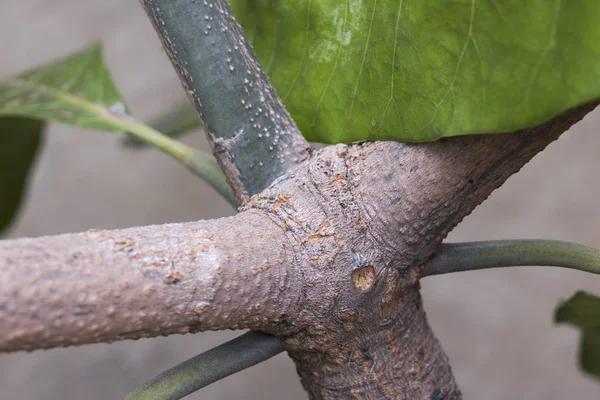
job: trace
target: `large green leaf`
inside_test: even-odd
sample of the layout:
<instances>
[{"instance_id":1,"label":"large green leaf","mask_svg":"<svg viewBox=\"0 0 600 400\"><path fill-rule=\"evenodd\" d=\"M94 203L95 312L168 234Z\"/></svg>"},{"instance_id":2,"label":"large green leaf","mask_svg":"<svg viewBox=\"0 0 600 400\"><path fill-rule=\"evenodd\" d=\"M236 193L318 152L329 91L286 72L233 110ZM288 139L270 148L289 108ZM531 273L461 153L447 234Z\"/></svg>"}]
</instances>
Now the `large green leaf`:
<instances>
[{"instance_id":1,"label":"large green leaf","mask_svg":"<svg viewBox=\"0 0 600 400\"><path fill-rule=\"evenodd\" d=\"M474 0L470 1L428 0L230 0L233 9L253 44L258 57L303 133L310 140L333 143L365 139L397 139L411 141L433 140L443 136L489 132L509 131L538 124L571 107L600 97L600 0L563 1L559 0Z\"/></svg>"},{"instance_id":2,"label":"large green leaf","mask_svg":"<svg viewBox=\"0 0 600 400\"><path fill-rule=\"evenodd\" d=\"M582 338L580 348L580 363L583 370L600 378L600 298L583 292L577 292L571 299L560 305L556 311L555 319L557 323L569 323L582 329Z\"/></svg>"},{"instance_id":3,"label":"large green leaf","mask_svg":"<svg viewBox=\"0 0 600 400\"><path fill-rule=\"evenodd\" d=\"M103 60L101 46L97 44L72 56L16 76L0 80L0 118L4 116L18 116L41 120L53 121L88 128L113 131L122 130L122 120L127 117L123 100L117 89Z\"/></svg>"},{"instance_id":4,"label":"large green leaf","mask_svg":"<svg viewBox=\"0 0 600 400\"><path fill-rule=\"evenodd\" d=\"M24 193L29 170L33 162L39 144L44 123L40 121L21 118L0 118L0 233L6 229L15 216Z\"/></svg>"}]
</instances>

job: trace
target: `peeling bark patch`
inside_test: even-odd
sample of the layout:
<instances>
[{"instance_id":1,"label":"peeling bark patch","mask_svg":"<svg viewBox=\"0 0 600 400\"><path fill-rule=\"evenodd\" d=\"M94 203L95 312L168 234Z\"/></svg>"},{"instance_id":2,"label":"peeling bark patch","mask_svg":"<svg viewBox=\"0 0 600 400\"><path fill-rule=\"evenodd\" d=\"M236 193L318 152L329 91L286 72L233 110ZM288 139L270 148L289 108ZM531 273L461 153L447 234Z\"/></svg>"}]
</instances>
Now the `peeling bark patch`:
<instances>
[{"instance_id":1,"label":"peeling bark patch","mask_svg":"<svg viewBox=\"0 0 600 400\"><path fill-rule=\"evenodd\" d=\"M371 266L364 266L358 269L357 269L352 272L352 282L354 287L358 290L362 292L368 291L373 285L375 281L375 269Z\"/></svg>"}]
</instances>

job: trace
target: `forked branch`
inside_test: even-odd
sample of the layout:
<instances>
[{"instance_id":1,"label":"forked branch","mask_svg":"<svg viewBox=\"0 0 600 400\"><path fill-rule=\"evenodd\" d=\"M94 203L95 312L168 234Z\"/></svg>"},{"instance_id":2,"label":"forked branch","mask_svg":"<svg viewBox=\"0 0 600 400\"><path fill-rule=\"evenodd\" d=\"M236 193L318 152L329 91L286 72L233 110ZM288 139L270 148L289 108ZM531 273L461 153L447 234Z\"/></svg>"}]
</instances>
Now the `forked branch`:
<instances>
[{"instance_id":1,"label":"forked branch","mask_svg":"<svg viewBox=\"0 0 600 400\"><path fill-rule=\"evenodd\" d=\"M296 126L258 62L226 0L197 1L183 0L140 0L151 20L173 64L190 99L204 123L216 157L227 176L228 181L241 204L245 203L253 194L259 193L290 168L308 157L310 153L310 147Z\"/></svg>"}]
</instances>

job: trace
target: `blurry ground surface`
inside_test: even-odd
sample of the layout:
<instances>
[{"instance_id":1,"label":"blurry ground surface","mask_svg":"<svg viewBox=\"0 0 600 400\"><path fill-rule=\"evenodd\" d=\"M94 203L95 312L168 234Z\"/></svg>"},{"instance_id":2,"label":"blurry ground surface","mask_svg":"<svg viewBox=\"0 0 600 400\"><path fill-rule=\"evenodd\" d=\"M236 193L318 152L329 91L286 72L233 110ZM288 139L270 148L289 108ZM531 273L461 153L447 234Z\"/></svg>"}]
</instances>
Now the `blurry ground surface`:
<instances>
[{"instance_id":1,"label":"blurry ground surface","mask_svg":"<svg viewBox=\"0 0 600 400\"><path fill-rule=\"evenodd\" d=\"M552 322L552 312L559 299L568 297L577 289L584 288L600 294L600 277L559 269L525 268L475 272L426 279L423 283L425 302L433 327L449 355L466 399L539 399L550 400L598 398L600 383L580 374L576 365L578 333L567 327L555 327ZM154 150L135 152L122 148L118 135L53 126L48 134L31 183L30 195L10 236L14 237L47 235L96 228L119 228L137 225L211 218L233 213L209 188L171 160ZM105 43L106 55L115 78L135 114L146 119L183 94L179 83L137 1L24 0L16 3L3 0L0 15L0 76L11 74L81 48L99 38ZM451 235L451 241L514 238L548 238L570 240L600 248L600 214L597 203L600 198L600 112L595 112L513 177ZM237 334L229 332L182 336L21 354L0 355L0 397L4 400L33 400L116 399L145 380L179 362ZM283 354L261 365L215 384L189 398L197 399L306 399L291 361ZM186 141L207 148L203 138L198 134Z\"/></svg>"}]
</instances>

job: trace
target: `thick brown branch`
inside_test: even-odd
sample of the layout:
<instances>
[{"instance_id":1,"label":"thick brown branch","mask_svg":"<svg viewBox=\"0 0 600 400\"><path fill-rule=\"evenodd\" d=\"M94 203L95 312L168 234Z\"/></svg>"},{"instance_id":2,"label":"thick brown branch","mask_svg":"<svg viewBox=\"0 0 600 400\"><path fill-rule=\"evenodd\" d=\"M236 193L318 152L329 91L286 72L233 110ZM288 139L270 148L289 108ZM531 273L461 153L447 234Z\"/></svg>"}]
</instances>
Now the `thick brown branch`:
<instances>
[{"instance_id":1,"label":"thick brown branch","mask_svg":"<svg viewBox=\"0 0 600 400\"><path fill-rule=\"evenodd\" d=\"M0 351L13 351L111 341L207 330L244 328L265 329L295 302L287 275L290 265L285 263L290 253L285 240L281 240L280 229L260 212L249 211L230 218L208 221L136 228L113 231L96 231L30 239L0 241Z\"/></svg>"},{"instance_id":2,"label":"thick brown branch","mask_svg":"<svg viewBox=\"0 0 600 400\"><path fill-rule=\"evenodd\" d=\"M418 294L419 269L423 262L433 253L447 233L508 178L595 106L590 104L572 110L539 127L511 134L461 137L432 143L412 144L380 142L333 146L323 150L280 183L252 199L249 206L266 209L277 216L291 243L295 243L304 281L303 308L291 321L297 333L286 339L286 347L298 366L305 387L314 398L403 398L407 399L460 398L445 356L427 325ZM400 346L397 351L385 352L393 347L382 340L387 336L393 343L419 343L423 346ZM395 357L414 361L414 372L403 369ZM311 198L316 207L307 207L307 198Z\"/></svg>"},{"instance_id":3,"label":"thick brown branch","mask_svg":"<svg viewBox=\"0 0 600 400\"><path fill-rule=\"evenodd\" d=\"M0 348L4 351L114 340L209 329L246 328L263 330L283 337L288 350L297 363L306 388L315 397L358 397L388 393L397 398L460 397L446 358L427 324L418 293L419 269L449 231L512 174L595 106L586 104L539 127L514 134L464 137L424 144L381 142L327 147L249 201L244 211L235 217L213 221L0 242Z\"/></svg>"},{"instance_id":4,"label":"thick brown branch","mask_svg":"<svg viewBox=\"0 0 600 400\"><path fill-rule=\"evenodd\" d=\"M379 142L354 145L347 153L349 185L364 218L369 232L377 243L406 263L413 265L429 257L448 233L512 175L516 173L538 153L596 107L597 103L590 103L570 110L539 126L512 133L489 135L477 135L457 137L429 143L412 144L393 142Z\"/></svg>"},{"instance_id":5,"label":"thick brown branch","mask_svg":"<svg viewBox=\"0 0 600 400\"><path fill-rule=\"evenodd\" d=\"M295 352L292 340L288 341L291 355L296 362L303 383L309 394L311 399L405 399L409 400L424 399L460 399L461 395L452 373L448 359L427 322L418 288L418 286L404 292L394 299L394 303L395 315L387 315L384 305L378 310L381 321L370 329L347 332L347 340L344 344L337 343L324 347L322 352L305 351ZM353 322L347 321L347 326L353 326Z\"/></svg>"}]
</instances>

